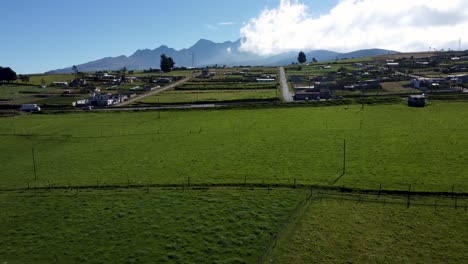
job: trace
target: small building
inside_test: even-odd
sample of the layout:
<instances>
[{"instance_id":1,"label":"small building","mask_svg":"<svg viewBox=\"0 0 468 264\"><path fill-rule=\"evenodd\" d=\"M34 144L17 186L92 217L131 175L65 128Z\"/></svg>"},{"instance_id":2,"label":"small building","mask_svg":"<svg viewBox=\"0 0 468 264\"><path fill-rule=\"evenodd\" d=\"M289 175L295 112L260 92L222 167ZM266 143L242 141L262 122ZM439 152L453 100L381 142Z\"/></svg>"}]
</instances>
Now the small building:
<instances>
[{"instance_id":1,"label":"small building","mask_svg":"<svg viewBox=\"0 0 468 264\"><path fill-rule=\"evenodd\" d=\"M167 84L172 82L173 80L170 78L160 78L156 80L156 83L160 83Z\"/></svg>"},{"instance_id":2,"label":"small building","mask_svg":"<svg viewBox=\"0 0 468 264\"><path fill-rule=\"evenodd\" d=\"M133 83L137 81L138 79L137 77L129 76L127 77L125 77L125 82L129 83Z\"/></svg>"},{"instance_id":3,"label":"small building","mask_svg":"<svg viewBox=\"0 0 468 264\"><path fill-rule=\"evenodd\" d=\"M67 87L69 86L68 82L53 82L52 85L58 87Z\"/></svg>"},{"instance_id":4,"label":"small building","mask_svg":"<svg viewBox=\"0 0 468 264\"><path fill-rule=\"evenodd\" d=\"M128 96L119 94L114 95L110 94L93 94L93 95L89 100L89 104L93 106L108 106L118 104L124 102L128 100Z\"/></svg>"},{"instance_id":5,"label":"small building","mask_svg":"<svg viewBox=\"0 0 468 264\"><path fill-rule=\"evenodd\" d=\"M415 62L416 66L422 67L423 68L431 66L429 65L431 64L427 61L417 61Z\"/></svg>"},{"instance_id":6,"label":"small building","mask_svg":"<svg viewBox=\"0 0 468 264\"><path fill-rule=\"evenodd\" d=\"M307 89L305 90L297 91L294 96L294 100L297 101L320 100L323 99L330 99L331 97L331 91L328 89L319 89L321 90L313 89Z\"/></svg>"},{"instance_id":7,"label":"small building","mask_svg":"<svg viewBox=\"0 0 468 264\"><path fill-rule=\"evenodd\" d=\"M362 84L363 88L368 89L380 89L381 87L381 85L380 80L374 79L376 80L368 80L364 81L363 86Z\"/></svg>"},{"instance_id":8,"label":"small building","mask_svg":"<svg viewBox=\"0 0 468 264\"><path fill-rule=\"evenodd\" d=\"M86 86L86 80L84 79L76 78L78 79L74 79L70 84L71 87L82 87Z\"/></svg>"},{"instance_id":9,"label":"small building","mask_svg":"<svg viewBox=\"0 0 468 264\"><path fill-rule=\"evenodd\" d=\"M316 92L304 91L299 91L301 92L296 92L294 96L294 100L297 101L318 100L320 100L320 92L314 91Z\"/></svg>"},{"instance_id":10,"label":"small building","mask_svg":"<svg viewBox=\"0 0 468 264\"><path fill-rule=\"evenodd\" d=\"M302 89L302 91L315 89L315 86L302 86L298 85L296 86L297 85L293 86L294 90L301 91Z\"/></svg>"},{"instance_id":11,"label":"small building","mask_svg":"<svg viewBox=\"0 0 468 264\"><path fill-rule=\"evenodd\" d=\"M88 106L90 105L90 103L89 99L82 99L84 100L79 100L75 102L72 103L74 104L71 104L75 107L79 107Z\"/></svg>"},{"instance_id":12,"label":"small building","mask_svg":"<svg viewBox=\"0 0 468 264\"><path fill-rule=\"evenodd\" d=\"M463 74L459 75L453 75L447 76L451 79L449 80L458 84L464 84L468 83L468 74Z\"/></svg>"},{"instance_id":13,"label":"small building","mask_svg":"<svg viewBox=\"0 0 468 264\"><path fill-rule=\"evenodd\" d=\"M415 78L410 81L413 88L420 89L424 88L428 88L432 86L434 84L438 84L447 82L445 79L441 78Z\"/></svg>"},{"instance_id":14,"label":"small building","mask_svg":"<svg viewBox=\"0 0 468 264\"><path fill-rule=\"evenodd\" d=\"M289 76L289 81L293 83L298 83L302 82L302 76L296 75L293 75Z\"/></svg>"},{"instance_id":15,"label":"small building","mask_svg":"<svg viewBox=\"0 0 468 264\"><path fill-rule=\"evenodd\" d=\"M354 85L346 85L342 88L345 90L350 91L355 91L356 90L356 86Z\"/></svg>"},{"instance_id":16,"label":"small building","mask_svg":"<svg viewBox=\"0 0 468 264\"><path fill-rule=\"evenodd\" d=\"M276 79L268 78L257 78L256 81L262 83L272 83L276 82Z\"/></svg>"},{"instance_id":17,"label":"small building","mask_svg":"<svg viewBox=\"0 0 468 264\"><path fill-rule=\"evenodd\" d=\"M408 106L413 107L425 107L427 102L427 99L425 95L410 95L408 98Z\"/></svg>"}]
</instances>

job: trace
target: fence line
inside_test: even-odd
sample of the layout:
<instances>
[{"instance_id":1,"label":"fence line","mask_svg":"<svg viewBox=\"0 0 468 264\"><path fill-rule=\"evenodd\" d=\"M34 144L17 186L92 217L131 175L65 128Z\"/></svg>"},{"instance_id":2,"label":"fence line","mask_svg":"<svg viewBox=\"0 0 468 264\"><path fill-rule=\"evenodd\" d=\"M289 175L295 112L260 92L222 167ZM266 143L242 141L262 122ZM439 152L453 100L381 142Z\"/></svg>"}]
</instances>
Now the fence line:
<instances>
[{"instance_id":1,"label":"fence line","mask_svg":"<svg viewBox=\"0 0 468 264\"><path fill-rule=\"evenodd\" d=\"M36 189L68 189L72 188L81 189L91 189L95 188L106 189L126 188L157 187L180 187L184 184L188 187L266 187L270 186L277 188L297 188L304 189L313 188L319 190L332 190L347 193L380 194L387 194L404 195L409 197L410 200L412 195L429 196L447 196L453 199L456 197L468 197L468 192L465 192L461 187L456 188L459 184L450 184L446 189L442 188L432 190L427 187L410 184L390 184L387 188L381 184L376 184L374 188L370 187L348 186L343 185L339 186L330 184L326 182L316 183L311 183L310 179L298 178L253 178L245 175L241 177L223 178L208 177L198 180L192 176L184 177L180 176L167 181L159 183L144 181L135 182L132 177L126 176L123 182L104 182L97 178L95 179L94 183L72 184L70 180L59 180L61 183L55 183L50 180L38 178L40 180L31 180L24 183L23 187L12 187L10 188L0 187L0 192Z\"/></svg>"}]
</instances>

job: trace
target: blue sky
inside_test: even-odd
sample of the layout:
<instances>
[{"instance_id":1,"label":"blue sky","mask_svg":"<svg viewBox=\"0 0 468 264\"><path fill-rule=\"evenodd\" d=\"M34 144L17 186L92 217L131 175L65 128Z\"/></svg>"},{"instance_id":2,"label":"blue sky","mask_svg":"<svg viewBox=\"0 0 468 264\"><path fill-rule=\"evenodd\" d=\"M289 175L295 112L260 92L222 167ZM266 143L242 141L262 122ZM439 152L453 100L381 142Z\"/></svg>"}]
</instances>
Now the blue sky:
<instances>
[{"instance_id":1,"label":"blue sky","mask_svg":"<svg viewBox=\"0 0 468 264\"><path fill-rule=\"evenodd\" d=\"M2 1L0 23L3 27L0 42L0 66L9 66L19 73L37 73L87 62L109 56L130 55L138 49L148 48L153 49L163 44L177 49L188 48L201 38L209 39L218 42L229 40L237 40L240 36L240 29L253 18L258 16L266 8L276 8L281 0L238 0L234 1L216 0L164 0L111 0L15 0L13 1ZM328 11L339 1L335 0L304 0L299 2L314 9L310 15L317 16Z\"/></svg>"}]
</instances>

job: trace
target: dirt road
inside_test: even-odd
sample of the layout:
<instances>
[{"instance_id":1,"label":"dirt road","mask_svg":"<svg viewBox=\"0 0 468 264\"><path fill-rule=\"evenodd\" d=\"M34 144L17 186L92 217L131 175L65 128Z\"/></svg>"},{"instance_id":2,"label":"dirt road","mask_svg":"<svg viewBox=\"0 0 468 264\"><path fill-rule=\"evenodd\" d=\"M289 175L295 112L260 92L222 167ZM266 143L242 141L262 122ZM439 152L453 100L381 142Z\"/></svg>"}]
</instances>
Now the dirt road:
<instances>
[{"instance_id":1,"label":"dirt road","mask_svg":"<svg viewBox=\"0 0 468 264\"><path fill-rule=\"evenodd\" d=\"M156 94L160 93L173 88L191 79L191 77L187 77L179 81L164 87L158 88L154 90L139 96L132 98L129 100L125 102L116 105L114 105L119 107L128 105L132 103L140 100L147 97L152 96Z\"/></svg>"}]
</instances>

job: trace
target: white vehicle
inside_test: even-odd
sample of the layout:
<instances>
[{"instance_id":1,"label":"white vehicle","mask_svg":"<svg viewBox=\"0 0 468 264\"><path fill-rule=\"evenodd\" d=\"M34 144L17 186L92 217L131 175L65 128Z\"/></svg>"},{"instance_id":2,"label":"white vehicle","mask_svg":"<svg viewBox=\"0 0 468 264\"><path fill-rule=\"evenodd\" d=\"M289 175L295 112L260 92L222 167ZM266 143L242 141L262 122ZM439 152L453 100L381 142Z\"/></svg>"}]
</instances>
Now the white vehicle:
<instances>
[{"instance_id":1,"label":"white vehicle","mask_svg":"<svg viewBox=\"0 0 468 264\"><path fill-rule=\"evenodd\" d=\"M36 104L24 104L22 105L21 106L20 111L31 112L40 112L41 110L40 106L39 106Z\"/></svg>"}]
</instances>

